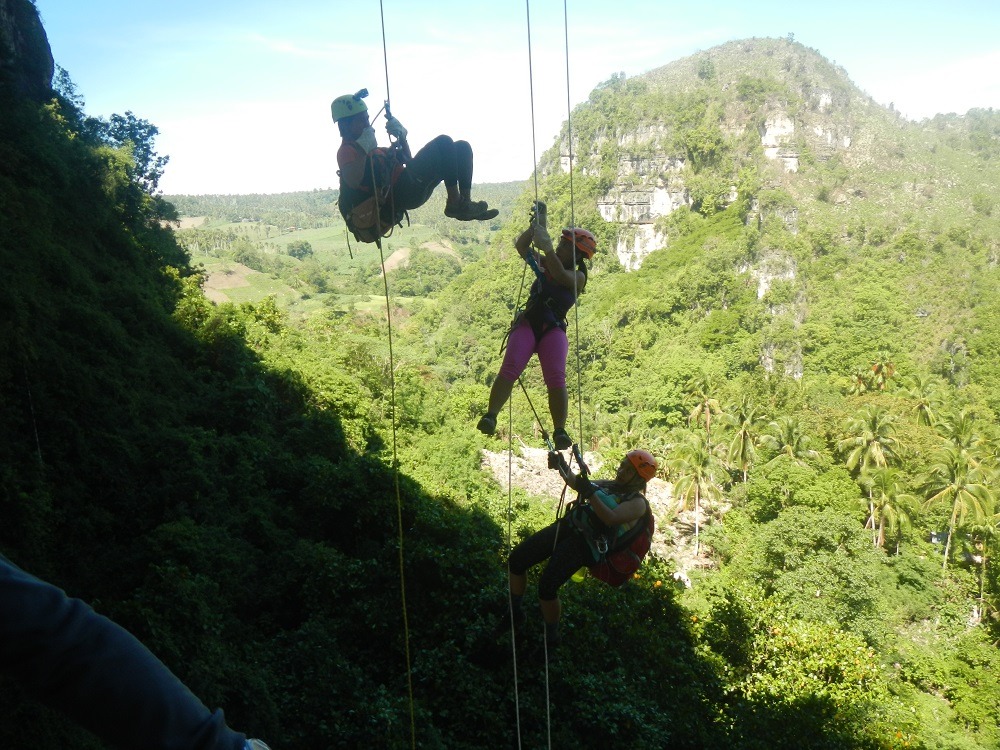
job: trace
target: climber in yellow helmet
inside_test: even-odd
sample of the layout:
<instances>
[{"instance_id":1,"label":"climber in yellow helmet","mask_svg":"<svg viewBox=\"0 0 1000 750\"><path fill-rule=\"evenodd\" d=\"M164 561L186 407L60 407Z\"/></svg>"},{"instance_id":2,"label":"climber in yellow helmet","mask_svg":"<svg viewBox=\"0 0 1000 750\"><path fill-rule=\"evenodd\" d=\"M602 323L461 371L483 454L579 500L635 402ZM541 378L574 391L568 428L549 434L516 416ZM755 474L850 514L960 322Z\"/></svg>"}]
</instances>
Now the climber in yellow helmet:
<instances>
[{"instance_id":1,"label":"climber in yellow helmet","mask_svg":"<svg viewBox=\"0 0 1000 750\"><path fill-rule=\"evenodd\" d=\"M465 141L456 141L446 135L438 135L412 156L407 139L408 131L396 118L387 112L386 131L395 141L390 149L379 148L364 99L368 90L362 90L357 93L337 97L331 104L331 114L343 139L337 155L340 180L340 208L350 226L350 214L355 207L374 196L383 212L388 211L382 223L391 226L399 221L404 211L419 207L427 201L438 184L444 182L448 194L444 215L461 221L488 220L497 216L499 212L484 201L472 201L471 196L473 169L473 154L471 146Z\"/></svg>"}]
</instances>

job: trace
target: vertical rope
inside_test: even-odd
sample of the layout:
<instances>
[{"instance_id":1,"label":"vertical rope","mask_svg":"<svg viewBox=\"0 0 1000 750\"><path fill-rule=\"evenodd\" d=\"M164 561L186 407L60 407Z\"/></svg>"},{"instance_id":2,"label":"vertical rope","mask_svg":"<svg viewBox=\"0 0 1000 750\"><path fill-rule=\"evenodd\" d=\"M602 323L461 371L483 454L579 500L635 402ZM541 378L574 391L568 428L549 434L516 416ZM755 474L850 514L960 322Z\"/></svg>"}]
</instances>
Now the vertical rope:
<instances>
[{"instance_id":1,"label":"vertical rope","mask_svg":"<svg viewBox=\"0 0 1000 750\"><path fill-rule=\"evenodd\" d=\"M518 674L517 665L517 648L516 627L514 614L512 593L508 581L508 599L514 685L515 713L515 720L518 750L522 748ZM508 398L507 410L508 416L508 468L507 489L508 493L507 528L508 562L512 548L512 521L513 517L512 496L512 479L513 475L512 464L512 398Z\"/></svg>"},{"instance_id":2,"label":"vertical rope","mask_svg":"<svg viewBox=\"0 0 1000 750\"><path fill-rule=\"evenodd\" d=\"M390 417L392 428L392 461L397 511L398 545L398 555L406 666L410 722L411 748L416 748L415 731L415 717L408 614L406 596L402 504L399 479L399 466L397 454L396 402L395 391L394 362L390 301L384 255L380 238L376 243L379 249L386 301L390 375Z\"/></svg>"},{"instance_id":3,"label":"vertical rope","mask_svg":"<svg viewBox=\"0 0 1000 750\"><path fill-rule=\"evenodd\" d=\"M383 56L385 72L386 90L386 102L391 101L389 89L389 79L387 57L387 51L385 29L384 12L382 0L379 0L381 27L382 32Z\"/></svg>"},{"instance_id":4,"label":"vertical rope","mask_svg":"<svg viewBox=\"0 0 1000 750\"><path fill-rule=\"evenodd\" d=\"M404 634L404 644L409 710L410 734L410 747L415 750L416 746L415 713L409 627L406 592L403 520L399 476L399 467L397 446L395 372L392 330L392 320L391 305L382 242L381 206L377 205L377 226L379 237L376 241L379 251L384 287L386 305L390 377L390 417L392 429L392 461L397 510L398 552L401 603ZM389 80L383 3L379 0L386 84L386 102L389 102ZM377 196L379 187L374 180L374 166L372 165L373 191Z\"/></svg>"},{"instance_id":5,"label":"vertical rope","mask_svg":"<svg viewBox=\"0 0 1000 750\"><path fill-rule=\"evenodd\" d=\"M530 0L525 1L527 33L530 104L532 133L532 154L534 197L536 204L539 198L539 187L535 108L534 104L533 63L531 32ZM509 398L508 406L508 549L511 549L512 501L512 466L513 456L512 433L512 408ZM549 671L548 644L543 634L545 665L546 726L548 749L552 748L551 704ZM514 613L512 600L508 596L512 629L512 648L514 664L516 713L517 719L518 747L521 747L520 713L518 696L516 650L513 628ZM570 172L571 227L575 227L572 145L572 131L571 124L568 119L568 144ZM566 40L567 94L567 107L570 108L569 68L568 11L564 0L564 23ZM579 394L581 380L579 358L578 312L576 317L577 343L577 386ZM574 287L574 299L578 296L575 270L577 265L575 235L573 245ZM528 396L526 388L518 378L523 390L536 419L541 423ZM582 404L579 408L579 431L582 436ZM562 507L562 498L556 521L558 523ZM558 526L555 541L558 542Z\"/></svg>"},{"instance_id":6,"label":"vertical rope","mask_svg":"<svg viewBox=\"0 0 1000 750\"><path fill-rule=\"evenodd\" d=\"M535 119L531 33L530 0L525 0L529 78L529 90L532 138L532 157L534 192L536 203L538 198L537 152L535 134ZM517 668L517 654L512 596L508 585L508 595L509 617L511 624L511 635L517 743L518 750L522 747L522 738L519 695L519 684ZM512 541L512 523L513 513L512 490L513 436L512 421L512 393L508 401L508 501L507 514L508 520L507 535L508 561L513 548ZM524 288L527 266L522 271L522 281L515 310L519 308L521 294Z\"/></svg>"},{"instance_id":7,"label":"vertical rope","mask_svg":"<svg viewBox=\"0 0 1000 750\"><path fill-rule=\"evenodd\" d=\"M573 147L572 112L570 82L570 52L568 28L568 0L564 0L564 29L566 73L567 136L567 152L569 164L569 172L571 227L576 228L573 173L574 166ZM576 273L577 263L577 249L574 235L573 255L574 275L574 327L577 391L577 431L580 446L586 445L583 427L582 404L582 380L580 356L579 321L579 298Z\"/></svg>"},{"instance_id":8,"label":"vertical rope","mask_svg":"<svg viewBox=\"0 0 1000 750\"><path fill-rule=\"evenodd\" d=\"M531 122L532 142L532 163L535 201L538 201L538 186L536 134L533 77L533 66L531 36L530 0L526 0L525 4L526 10L526 16L528 45L529 89Z\"/></svg>"},{"instance_id":9,"label":"vertical rope","mask_svg":"<svg viewBox=\"0 0 1000 750\"><path fill-rule=\"evenodd\" d=\"M536 122L534 101L533 68L531 33L530 0L525 0L529 70L529 84L532 138L532 154L534 195L535 203L539 200L536 134ZM549 690L548 655L547 642L544 647L545 659L546 728L548 749L551 750L551 704ZM520 745L520 727L518 731L519 736L518 740ZM512 461L512 448L509 454ZM543 624L543 642L545 641Z\"/></svg>"}]
</instances>

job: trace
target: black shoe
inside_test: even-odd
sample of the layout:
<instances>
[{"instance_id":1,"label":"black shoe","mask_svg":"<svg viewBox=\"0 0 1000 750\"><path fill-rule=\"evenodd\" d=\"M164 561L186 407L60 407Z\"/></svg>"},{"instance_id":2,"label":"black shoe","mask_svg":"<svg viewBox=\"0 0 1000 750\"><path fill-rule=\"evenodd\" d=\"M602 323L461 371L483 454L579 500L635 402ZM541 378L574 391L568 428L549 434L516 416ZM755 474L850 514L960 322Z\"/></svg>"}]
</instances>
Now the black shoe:
<instances>
[{"instance_id":1,"label":"black shoe","mask_svg":"<svg viewBox=\"0 0 1000 750\"><path fill-rule=\"evenodd\" d=\"M479 421L476 428L485 435L490 436L494 434L496 427L496 418L487 412Z\"/></svg>"},{"instance_id":2,"label":"black shoe","mask_svg":"<svg viewBox=\"0 0 1000 750\"><path fill-rule=\"evenodd\" d=\"M556 449L563 450L570 448L572 445L572 440L564 428L556 428L553 433L553 438Z\"/></svg>"},{"instance_id":3,"label":"black shoe","mask_svg":"<svg viewBox=\"0 0 1000 750\"><path fill-rule=\"evenodd\" d=\"M485 220L495 218L499 212L497 209L490 209L485 201L473 201L466 199L453 203L447 203L444 212L447 217L462 221Z\"/></svg>"}]
</instances>

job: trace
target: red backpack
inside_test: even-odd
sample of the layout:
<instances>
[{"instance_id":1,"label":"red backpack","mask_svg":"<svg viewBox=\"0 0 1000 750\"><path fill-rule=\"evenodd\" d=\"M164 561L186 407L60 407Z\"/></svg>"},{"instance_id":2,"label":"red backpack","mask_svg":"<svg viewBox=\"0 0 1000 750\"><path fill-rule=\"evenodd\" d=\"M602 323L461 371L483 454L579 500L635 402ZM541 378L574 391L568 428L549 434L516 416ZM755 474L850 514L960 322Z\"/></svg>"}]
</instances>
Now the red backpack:
<instances>
[{"instance_id":1,"label":"red backpack","mask_svg":"<svg viewBox=\"0 0 1000 750\"><path fill-rule=\"evenodd\" d=\"M603 554L600 560L589 567L590 574L614 587L620 586L633 577L650 548L655 525L651 509L647 500L646 505L646 513L643 519L616 541L613 547Z\"/></svg>"}]
</instances>

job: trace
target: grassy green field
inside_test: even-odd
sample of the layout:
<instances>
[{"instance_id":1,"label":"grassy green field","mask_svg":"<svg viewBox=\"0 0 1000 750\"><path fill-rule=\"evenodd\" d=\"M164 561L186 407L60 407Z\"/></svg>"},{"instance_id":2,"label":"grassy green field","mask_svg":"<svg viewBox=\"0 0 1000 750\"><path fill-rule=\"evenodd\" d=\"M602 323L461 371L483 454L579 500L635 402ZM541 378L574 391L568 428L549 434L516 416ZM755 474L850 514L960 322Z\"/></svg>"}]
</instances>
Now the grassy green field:
<instances>
[{"instance_id":1,"label":"grassy green field","mask_svg":"<svg viewBox=\"0 0 1000 750\"><path fill-rule=\"evenodd\" d=\"M385 298L381 295L347 294L303 294L269 274L264 274L232 261L206 255L192 256L192 264L204 268L206 276L205 290L208 297L217 304L228 303L238 304L258 302L269 296L274 296L281 308L287 310L291 316L299 318L309 316L319 311L362 312L381 314L385 307ZM393 305L405 307L414 302L413 298L393 296Z\"/></svg>"}]
</instances>

